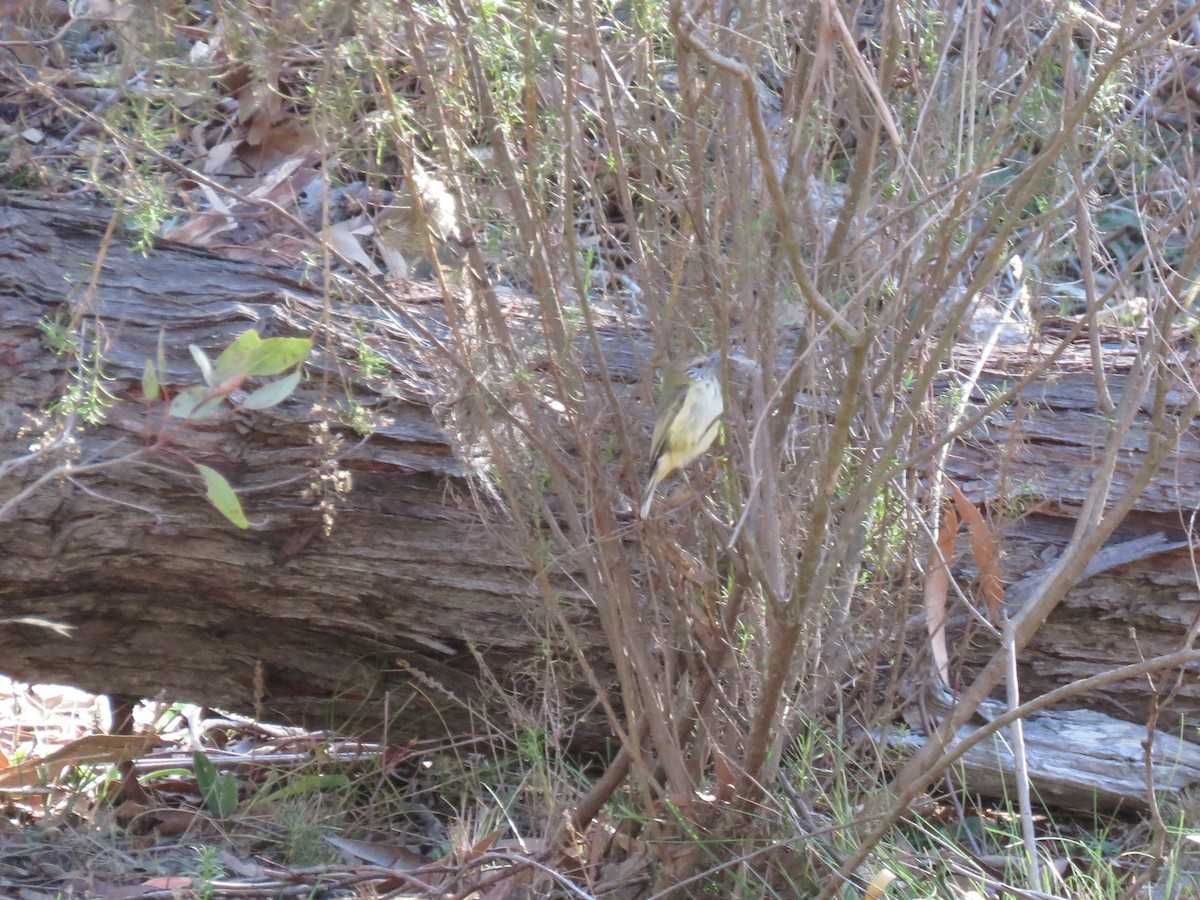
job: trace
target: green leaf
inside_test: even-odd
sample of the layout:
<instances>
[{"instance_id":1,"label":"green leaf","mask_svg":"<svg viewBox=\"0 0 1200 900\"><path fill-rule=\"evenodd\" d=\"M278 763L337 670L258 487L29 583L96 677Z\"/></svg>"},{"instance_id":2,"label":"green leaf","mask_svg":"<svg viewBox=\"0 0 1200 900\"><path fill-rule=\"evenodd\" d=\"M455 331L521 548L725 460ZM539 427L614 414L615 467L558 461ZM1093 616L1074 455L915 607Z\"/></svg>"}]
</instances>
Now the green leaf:
<instances>
[{"instance_id":1,"label":"green leaf","mask_svg":"<svg viewBox=\"0 0 1200 900\"><path fill-rule=\"evenodd\" d=\"M238 803L238 786L236 778L232 773L225 773L218 779L215 797L215 803L209 803L209 809L220 819L227 819L233 816L237 809Z\"/></svg>"},{"instance_id":2,"label":"green leaf","mask_svg":"<svg viewBox=\"0 0 1200 900\"><path fill-rule=\"evenodd\" d=\"M219 395L210 397L197 405L189 417L192 419L201 419L209 417L216 413L220 408L225 398Z\"/></svg>"},{"instance_id":3,"label":"green leaf","mask_svg":"<svg viewBox=\"0 0 1200 900\"><path fill-rule=\"evenodd\" d=\"M170 415L179 418L185 419L189 417L199 403L208 392L208 387L193 387L183 390L173 398L169 410Z\"/></svg>"},{"instance_id":4,"label":"green leaf","mask_svg":"<svg viewBox=\"0 0 1200 900\"><path fill-rule=\"evenodd\" d=\"M160 382L153 362L150 359L146 360L143 372L141 385L144 398L148 401L154 401L158 399L160 394Z\"/></svg>"},{"instance_id":5,"label":"green leaf","mask_svg":"<svg viewBox=\"0 0 1200 900\"><path fill-rule=\"evenodd\" d=\"M247 529L249 525L238 498L224 476L208 466L196 464L198 470L204 479L207 489L207 497L214 507L231 522L240 528Z\"/></svg>"},{"instance_id":6,"label":"green leaf","mask_svg":"<svg viewBox=\"0 0 1200 900\"><path fill-rule=\"evenodd\" d=\"M257 353L262 343L261 339L256 330L250 330L245 332L233 341L219 356L214 366L217 380L222 381L233 376L250 374L249 370L251 361Z\"/></svg>"},{"instance_id":7,"label":"green leaf","mask_svg":"<svg viewBox=\"0 0 1200 900\"><path fill-rule=\"evenodd\" d=\"M193 762L198 786L202 795L207 795L214 789L219 773L207 755L201 751L193 751Z\"/></svg>"},{"instance_id":8,"label":"green leaf","mask_svg":"<svg viewBox=\"0 0 1200 900\"><path fill-rule=\"evenodd\" d=\"M139 774L139 780L143 782L149 782L157 780L173 780L186 778L195 773L189 770L184 766L169 767Z\"/></svg>"},{"instance_id":9,"label":"green leaf","mask_svg":"<svg viewBox=\"0 0 1200 900\"><path fill-rule=\"evenodd\" d=\"M342 773L315 773L297 777L279 789L255 797L251 804L262 803L267 804L277 802L321 790L337 789L350 786L350 779Z\"/></svg>"},{"instance_id":10,"label":"green leaf","mask_svg":"<svg viewBox=\"0 0 1200 900\"><path fill-rule=\"evenodd\" d=\"M180 392L172 401L169 411L172 416L183 419L194 419L203 418L211 414L220 404L221 397L213 397L212 389L206 386L201 385L188 388Z\"/></svg>"},{"instance_id":11,"label":"green leaf","mask_svg":"<svg viewBox=\"0 0 1200 900\"><path fill-rule=\"evenodd\" d=\"M279 374L303 362L312 346L312 340L300 338L269 338L261 342L255 350L248 364L247 374L254 376L266 376Z\"/></svg>"},{"instance_id":12,"label":"green leaf","mask_svg":"<svg viewBox=\"0 0 1200 900\"><path fill-rule=\"evenodd\" d=\"M217 819L227 819L236 812L238 799L236 777L229 773L221 774L203 751L193 751L193 761L197 784L206 807Z\"/></svg>"},{"instance_id":13,"label":"green leaf","mask_svg":"<svg viewBox=\"0 0 1200 900\"><path fill-rule=\"evenodd\" d=\"M193 358L200 369L204 382L209 385L214 384L213 372L212 365L204 351L196 345L192 344L189 348Z\"/></svg>"},{"instance_id":14,"label":"green leaf","mask_svg":"<svg viewBox=\"0 0 1200 900\"><path fill-rule=\"evenodd\" d=\"M283 378L269 383L249 394L241 404L241 408L254 410L265 409L280 403L293 393L299 382L301 374L299 368Z\"/></svg>"}]
</instances>

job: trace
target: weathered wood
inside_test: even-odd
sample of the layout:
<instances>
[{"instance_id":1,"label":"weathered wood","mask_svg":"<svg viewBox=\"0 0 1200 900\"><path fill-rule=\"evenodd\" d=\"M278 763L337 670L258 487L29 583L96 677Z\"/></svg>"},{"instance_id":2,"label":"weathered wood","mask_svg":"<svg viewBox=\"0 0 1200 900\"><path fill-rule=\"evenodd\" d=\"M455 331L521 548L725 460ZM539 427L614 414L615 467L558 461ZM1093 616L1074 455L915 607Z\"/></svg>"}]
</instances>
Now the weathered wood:
<instances>
[{"instance_id":1,"label":"weathered wood","mask_svg":"<svg viewBox=\"0 0 1200 900\"><path fill-rule=\"evenodd\" d=\"M1128 562L1089 576L1070 591L1018 661L1022 696L1030 698L1063 685L1125 664L1183 649L1200 613L1200 588L1189 545L1189 521L1200 505L1200 439L1186 432L1172 457L1113 536L1109 546L1161 534L1162 544L1137 554ZM1086 337L1068 351L1050 376L1024 391L1021 405L994 416L956 446L947 470L973 499L991 506L1003 523L1003 568L1011 610L1018 608L1031 586L1058 556L1076 526L1073 516L1090 487L1093 467L1108 432L1108 417L1097 408L1095 382ZM1144 679L1110 685L1085 695L1080 703L1135 723L1147 720L1151 693ZM1200 687L1196 682L1197 670L1188 670L1159 717L1163 727L1200 724ZM1110 498L1119 496L1144 456L1150 421L1145 409L1123 441ZM968 672L991 656L994 645L958 615L948 629ZM1119 400L1134 348L1115 331L1103 341L1109 394ZM979 386L977 401L1013 381L1028 359L1026 347L1021 353L997 358ZM1168 394L1171 409L1184 405L1183 389ZM964 558L960 569L968 583L973 572L970 558ZM1029 353L1034 359L1049 349L1053 337ZM1025 510L1019 517L1001 514L1007 507ZM1175 688L1176 672L1160 678Z\"/></svg>"},{"instance_id":2,"label":"weathered wood","mask_svg":"<svg viewBox=\"0 0 1200 900\"><path fill-rule=\"evenodd\" d=\"M1071 709L1036 713L1022 721L1029 777L1037 804L1087 813L1116 810L1128 813L1145 812L1149 807L1145 761L1147 728L1093 710ZM1005 730L970 748L952 770L971 793L989 797L1017 797L1015 749L1010 730ZM1153 788L1159 796L1178 793L1200 783L1200 745L1181 739L1178 735L1157 731L1151 748ZM914 729L895 741L898 750L911 750L923 742L920 723L914 716L909 723ZM989 702L982 711L988 720L1005 712L1001 704ZM966 740L975 729L968 727L959 730L958 740Z\"/></svg>"},{"instance_id":3,"label":"weathered wood","mask_svg":"<svg viewBox=\"0 0 1200 900\"><path fill-rule=\"evenodd\" d=\"M54 352L44 333L57 323L79 320L102 354L103 389L113 397L102 426L84 431L72 453L34 461L0 479L0 505L53 465L70 457L78 475L53 479L29 495L0 526L0 617L36 616L73 625L72 638L23 623L0 626L0 670L18 679L68 682L99 692L190 699L252 712L260 701L268 716L339 724L376 723L385 689L404 735L480 728L467 706L478 698L478 663L486 664L501 686L512 687L545 652L541 607L528 565L487 531L465 489L462 468L430 409L430 385L412 353L405 315L436 329L441 296L415 291L387 310L323 300L320 291L286 273L179 248L134 254L116 240L104 250L105 218L11 199L0 211L0 461L18 460L39 437L38 414L73 387L69 356ZM161 425L161 407L140 402L141 372L164 330L167 367L161 381L175 390L200 382L186 346L194 343L215 354L248 327L269 335L309 335L317 339L305 383L280 407L174 429L169 450L221 471L242 494L251 530L233 528L206 501L194 468L179 456L157 450L125 464L87 473L82 467L144 449ZM597 636L586 615L568 608L586 649ZM359 342L370 348L383 373L367 378L361 372ZM319 503L326 498L334 509L332 531L326 536ZM332 475L347 472L354 487L334 496ZM360 414L374 422L368 439L351 426Z\"/></svg>"},{"instance_id":4,"label":"weathered wood","mask_svg":"<svg viewBox=\"0 0 1200 900\"><path fill-rule=\"evenodd\" d=\"M199 381L187 344L218 350L249 326L265 334L315 334L319 346L297 395L278 408L176 431L170 447L227 475L244 494L251 530L235 530L203 499L198 477L180 457L157 451L129 464L59 478L33 492L0 527L0 617L38 616L74 625L72 639L26 624L0 627L0 670L21 679L69 682L103 692L200 700L252 712L260 699L268 715L343 723L381 706L367 702L366 686L391 691L391 709L404 708L406 734L479 727L469 712L481 661L504 687L519 687L532 659L545 666L547 624L528 563L488 530L468 496L464 471L430 407L441 398L414 350L410 322L437 330L442 300L416 285L386 309L332 300L291 274L172 247L141 256L104 239L106 219L11 198L0 210L0 461L0 505L9 500L49 467L46 458L16 466L40 432L33 418L73 385L67 357L53 351L49 325L81 316L85 334L102 341L104 388L115 397L103 426L85 431L73 455L76 467L143 449L158 427L153 409L139 400L142 368L166 330L167 384L176 390ZM954 450L949 472L973 498L996 509L1020 505L1030 511L1006 526L1004 572L1011 584L1037 573L1062 550L1105 429L1083 343L1025 397L1035 402L992 417ZM1021 661L1024 698L1110 667L1177 649L1200 609L1200 594L1187 549L1174 549L1100 573L1074 589ZM1117 535L1119 541L1158 532L1179 540L1200 500L1200 442L1190 435ZM1145 681L1112 685L1080 701L1130 721L1143 721L1150 703ZM569 578L559 586L584 651L606 676L600 631ZM334 530L325 536L318 497L303 490L336 468L351 472L353 489L336 498ZM1200 696L1190 673L1160 721L1200 724ZM996 359L978 394L1012 380L1025 364L1020 356ZM968 669L992 651L986 641L961 627L953 631ZM1104 351L1113 394L1119 394L1130 349L1113 345ZM1146 442L1145 421L1129 437L1121 473L1130 472ZM354 403L376 420L369 440L354 430ZM361 347L369 347L384 369L381 376L363 374ZM617 371L636 372L627 345L614 352Z\"/></svg>"},{"instance_id":5,"label":"weathered wood","mask_svg":"<svg viewBox=\"0 0 1200 900\"><path fill-rule=\"evenodd\" d=\"M1127 664L1191 647L1200 623L1200 590L1190 540L1191 518L1200 503L1200 442L1185 432L1170 462L1139 498L1132 513L1017 659L1021 697L1026 699ZM989 419L956 447L946 470L972 498L991 507L1001 528L1007 612L1014 615L1070 539L1077 522L1072 517L1091 486L1092 462L1101 452L1109 429L1107 416L1099 410L1089 347L1083 342L1068 351L1050 377L1022 392L1020 403ZM1200 783L1200 746L1183 738L1200 720L1199 666L1193 665L1095 688L1023 721L1029 777L1037 803L1082 811L1147 809L1146 726L1158 706L1150 769L1155 792L1176 793ZM984 796L1013 798L1017 786L1012 733L1007 730L970 749L955 769L970 791ZM962 613L950 617L947 630L963 683L994 654L997 645ZM1145 409L1123 441L1110 498L1119 497L1145 456L1150 422ZM1134 349L1114 333L1105 344L1103 363L1110 396L1119 401ZM1004 387L1027 362L1024 353L1015 359L997 359L974 397L980 402ZM926 721L909 716L909 741L920 744ZM1169 405L1177 409L1185 403L1184 389L1169 394ZM967 584L975 573L965 557L958 572ZM1028 509L1021 516L1003 515L1007 505ZM988 719L1004 711L1000 704L990 704ZM963 741L974 729L966 726L957 735Z\"/></svg>"}]
</instances>

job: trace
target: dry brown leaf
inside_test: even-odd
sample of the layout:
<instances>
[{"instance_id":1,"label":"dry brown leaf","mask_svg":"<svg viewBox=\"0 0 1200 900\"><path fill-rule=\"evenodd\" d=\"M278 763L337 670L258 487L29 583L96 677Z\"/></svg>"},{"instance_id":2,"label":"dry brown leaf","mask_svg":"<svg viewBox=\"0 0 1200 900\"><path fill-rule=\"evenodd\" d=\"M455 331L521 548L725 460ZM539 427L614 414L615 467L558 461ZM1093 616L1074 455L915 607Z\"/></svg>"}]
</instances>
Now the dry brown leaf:
<instances>
[{"instance_id":1,"label":"dry brown leaf","mask_svg":"<svg viewBox=\"0 0 1200 900\"><path fill-rule=\"evenodd\" d=\"M213 832L212 824L207 817L196 811L184 809L158 808L146 814L154 833L161 837L174 837L186 834Z\"/></svg>"},{"instance_id":2,"label":"dry brown leaf","mask_svg":"<svg viewBox=\"0 0 1200 900\"><path fill-rule=\"evenodd\" d=\"M141 734L137 735L89 735L73 741L45 757L24 760L16 765L0 770L0 788L9 791L36 789L47 782L56 779L67 767L87 765L116 765L122 762L134 759L165 743L155 735Z\"/></svg>"},{"instance_id":3,"label":"dry brown leaf","mask_svg":"<svg viewBox=\"0 0 1200 900\"><path fill-rule=\"evenodd\" d=\"M311 241L289 235L272 235L251 246L226 246L221 248L222 256L235 261L256 262L271 265L298 265L315 250Z\"/></svg>"},{"instance_id":4,"label":"dry brown leaf","mask_svg":"<svg viewBox=\"0 0 1200 900\"><path fill-rule=\"evenodd\" d=\"M218 859L230 870L241 878L262 879L266 877L266 868L254 860L246 860L227 850L220 850L217 854Z\"/></svg>"},{"instance_id":5,"label":"dry brown leaf","mask_svg":"<svg viewBox=\"0 0 1200 900\"><path fill-rule=\"evenodd\" d=\"M12 55L16 58L17 62L32 69L37 69L42 63L44 59L44 54L40 47L16 41L11 49Z\"/></svg>"},{"instance_id":6,"label":"dry brown leaf","mask_svg":"<svg viewBox=\"0 0 1200 900\"><path fill-rule=\"evenodd\" d=\"M999 560L1000 553L999 542L976 506L971 502L953 481L947 479L959 515L967 527L972 549L978 567L980 590L987 606L990 618L994 623L998 622L1004 596L1004 589Z\"/></svg>"},{"instance_id":7,"label":"dry brown leaf","mask_svg":"<svg viewBox=\"0 0 1200 900\"><path fill-rule=\"evenodd\" d=\"M653 865L653 857L644 849L639 849L627 858L618 862L605 864L598 875L598 883L595 889L595 895L607 897L627 897L644 896L644 889L651 877Z\"/></svg>"},{"instance_id":8,"label":"dry brown leaf","mask_svg":"<svg viewBox=\"0 0 1200 900\"><path fill-rule=\"evenodd\" d=\"M401 250L386 237L382 234L376 236L375 245L392 279L399 281L407 279L410 269L409 265Z\"/></svg>"},{"instance_id":9,"label":"dry brown leaf","mask_svg":"<svg viewBox=\"0 0 1200 900\"><path fill-rule=\"evenodd\" d=\"M219 211L209 211L198 214L186 222L164 232L161 236L165 239L177 243L190 246L203 247L208 245L212 238L220 234L237 228L236 222L232 222L229 216Z\"/></svg>"},{"instance_id":10,"label":"dry brown leaf","mask_svg":"<svg viewBox=\"0 0 1200 900\"><path fill-rule=\"evenodd\" d=\"M66 0L17 0L5 4L6 27L15 29L11 39L35 40L37 36L23 30L31 24L45 25L50 24L58 27L66 23L72 16L70 5Z\"/></svg>"},{"instance_id":11,"label":"dry brown leaf","mask_svg":"<svg viewBox=\"0 0 1200 900\"><path fill-rule=\"evenodd\" d=\"M94 20L105 21L109 24L128 22L132 17L137 7L136 3L120 0L89 0L87 11L88 17Z\"/></svg>"},{"instance_id":12,"label":"dry brown leaf","mask_svg":"<svg viewBox=\"0 0 1200 900\"><path fill-rule=\"evenodd\" d=\"M225 165L240 142L239 140L231 140L218 143L207 150L201 170L204 174L212 174L221 173Z\"/></svg>"},{"instance_id":13,"label":"dry brown leaf","mask_svg":"<svg viewBox=\"0 0 1200 900\"><path fill-rule=\"evenodd\" d=\"M148 805L152 799L139 780L133 762L127 760L118 766L122 780L120 789L115 799Z\"/></svg>"},{"instance_id":14,"label":"dry brown leaf","mask_svg":"<svg viewBox=\"0 0 1200 900\"><path fill-rule=\"evenodd\" d=\"M132 822L148 813L151 807L144 803L131 800L126 800L113 808L112 815L115 822L122 826L127 826Z\"/></svg>"},{"instance_id":15,"label":"dry brown leaf","mask_svg":"<svg viewBox=\"0 0 1200 900\"><path fill-rule=\"evenodd\" d=\"M323 237L334 250L344 258L363 266L371 274L376 276L382 274L378 267L363 248L355 234L355 220L347 220L330 226L324 233Z\"/></svg>"},{"instance_id":16,"label":"dry brown leaf","mask_svg":"<svg viewBox=\"0 0 1200 900\"><path fill-rule=\"evenodd\" d=\"M339 838L334 834L325 834L325 842L352 856L371 864L381 866L385 869L396 869L408 872L417 870L429 864L429 860L401 845L375 841L361 841L350 838Z\"/></svg>"},{"instance_id":17,"label":"dry brown leaf","mask_svg":"<svg viewBox=\"0 0 1200 900\"><path fill-rule=\"evenodd\" d=\"M311 125L296 118L284 118L263 131L257 143L248 141L237 150L239 158L256 171L266 171L293 157L319 154L320 142L317 134Z\"/></svg>"},{"instance_id":18,"label":"dry brown leaf","mask_svg":"<svg viewBox=\"0 0 1200 900\"><path fill-rule=\"evenodd\" d=\"M187 896L186 889L192 885L192 879L179 876L156 878L138 885L108 885L92 884L85 887L86 895L91 896L99 900L133 900L138 897L153 894L159 894L163 889L163 884L172 884L179 892L175 896Z\"/></svg>"},{"instance_id":19,"label":"dry brown leaf","mask_svg":"<svg viewBox=\"0 0 1200 900\"><path fill-rule=\"evenodd\" d=\"M529 896L528 887L533 879L534 871L527 867L521 867L502 879L485 892L477 895L479 900L504 900L511 897Z\"/></svg>"},{"instance_id":20,"label":"dry brown leaf","mask_svg":"<svg viewBox=\"0 0 1200 900\"><path fill-rule=\"evenodd\" d=\"M429 860L399 844L391 843L373 842L344 838L333 835L325 835L326 842L347 854L377 866L411 872L428 864Z\"/></svg>"},{"instance_id":21,"label":"dry brown leaf","mask_svg":"<svg viewBox=\"0 0 1200 900\"><path fill-rule=\"evenodd\" d=\"M491 850L502 832L498 830L493 830L483 836L461 854L459 861L462 863L469 863ZM522 851L526 848L521 847Z\"/></svg>"},{"instance_id":22,"label":"dry brown leaf","mask_svg":"<svg viewBox=\"0 0 1200 900\"><path fill-rule=\"evenodd\" d=\"M214 209L200 213L163 234L164 238L182 244L213 247L216 235L240 229L238 244L252 246L255 240L271 241L289 229L290 224L272 211L270 215L261 214L257 204L252 205L257 216L239 218L239 213L244 210L246 201L267 201L288 209L294 208L297 195L314 176L314 159L309 153L286 160L270 172L259 177L243 197L219 194L206 184L199 186ZM279 263L279 259L266 252L250 249L250 258ZM232 257L228 247L221 247L222 254Z\"/></svg>"},{"instance_id":23,"label":"dry brown leaf","mask_svg":"<svg viewBox=\"0 0 1200 900\"><path fill-rule=\"evenodd\" d=\"M208 185L203 183L198 186L212 207L214 212L226 217L226 226L229 228L236 228L237 224L232 215L232 211L228 205L220 195Z\"/></svg>"},{"instance_id":24,"label":"dry brown leaf","mask_svg":"<svg viewBox=\"0 0 1200 900\"><path fill-rule=\"evenodd\" d=\"M514 853L523 853L537 855L547 852L549 845L545 839L525 837L518 838L494 839L490 849L497 851L504 851ZM573 858L578 855L567 853Z\"/></svg>"},{"instance_id":25,"label":"dry brown leaf","mask_svg":"<svg viewBox=\"0 0 1200 900\"><path fill-rule=\"evenodd\" d=\"M246 140L252 145L257 145L269 128L283 116L283 101L277 90L278 80L278 59L268 58L263 61L266 71L256 73L256 77L237 91L236 96L238 103L238 122L248 126Z\"/></svg>"},{"instance_id":26,"label":"dry brown leaf","mask_svg":"<svg viewBox=\"0 0 1200 900\"><path fill-rule=\"evenodd\" d=\"M313 154L303 154L284 161L262 177L262 184L252 190L248 196L253 199L266 199L283 204L301 191L302 187L295 185L298 179L300 185L306 185L312 178L314 173L306 171L306 167L311 167L315 161Z\"/></svg>"},{"instance_id":27,"label":"dry brown leaf","mask_svg":"<svg viewBox=\"0 0 1200 900\"><path fill-rule=\"evenodd\" d=\"M141 835L155 839L159 837L171 837L202 830L207 833L212 831L211 822L205 815L194 810L157 806L148 807L134 801L126 801L113 809L114 821L123 826L130 835Z\"/></svg>"},{"instance_id":28,"label":"dry brown leaf","mask_svg":"<svg viewBox=\"0 0 1200 900\"><path fill-rule=\"evenodd\" d=\"M185 889L191 886L193 882L192 877L178 876L166 876L152 878L143 883L146 886L158 890L180 890Z\"/></svg>"}]
</instances>

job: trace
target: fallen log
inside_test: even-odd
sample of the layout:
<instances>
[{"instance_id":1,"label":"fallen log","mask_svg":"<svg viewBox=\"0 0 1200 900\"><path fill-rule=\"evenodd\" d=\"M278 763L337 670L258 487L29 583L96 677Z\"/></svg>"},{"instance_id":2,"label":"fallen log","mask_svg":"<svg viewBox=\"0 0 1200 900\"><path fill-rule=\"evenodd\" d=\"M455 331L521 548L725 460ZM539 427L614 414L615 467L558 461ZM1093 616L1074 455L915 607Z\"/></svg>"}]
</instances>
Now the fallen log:
<instances>
[{"instance_id":1,"label":"fallen log","mask_svg":"<svg viewBox=\"0 0 1200 900\"><path fill-rule=\"evenodd\" d=\"M397 715L396 732L406 736L480 730L478 673L483 666L502 690L518 689L533 663L546 666L546 625L530 567L484 528L449 440L431 412L431 386L411 352L413 321L436 328L441 296L416 286L391 309L326 300L319 286L289 273L176 247L141 255L106 237L106 217L10 197L0 209L0 459L0 505L0 618L0 670L20 680L70 683L100 693L187 699L273 717L350 728L377 725L386 709ZM173 430L161 452L149 451L164 428L163 405L142 398L142 372L164 342L162 385L175 392L201 380L187 345L196 344L214 355L251 327L264 335L315 336L305 379L287 401L270 409L165 426ZM207 502L193 463L209 465L239 490L251 528L236 529ZM101 421L77 432L57 431L44 412L65 399ZM595 652L599 631L577 615L582 646ZM70 637L38 625L39 620L70 626ZM594 723L580 722L577 737L598 736ZM87 346L57 346L79 334ZM564 582L564 598L578 593Z\"/></svg>"},{"instance_id":2,"label":"fallen log","mask_svg":"<svg viewBox=\"0 0 1200 900\"><path fill-rule=\"evenodd\" d=\"M479 515L467 471L433 411L439 392L414 349L415 334L441 326L441 294L412 284L387 307L329 299L321 287L294 274L172 246L137 255L109 236L103 216L9 196L0 211L0 502L6 510L0 533L0 670L22 680L68 682L99 692L193 700L273 717L344 726L380 721L384 709L399 711L402 734L480 731L481 672L491 689L517 693L541 670L569 656L556 642L529 562L492 533ZM1189 516L1200 504L1200 443L1188 436L1117 535L1118 542L1164 534L1162 546L1092 575L1072 591L1019 663L1025 698L1116 665L1177 649L1190 636L1200 597L1187 539ZM1087 463L1105 432L1085 340L1010 410L985 422L950 455L949 472L974 501L997 510L1022 507L1005 525L1003 569L1010 585L1035 576L1062 550L1087 484ZM142 396L144 366L164 340L163 384L175 392L199 381L189 343L216 353L248 327L267 335L316 335L307 378L283 405L175 429L167 452L149 452L161 431L160 411ZM612 675L601 635L578 587L566 576L558 584L576 639L604 679ZM1105 685L1080 701L1133 723L1146 721L1152 694L1143 681ZM205 500L194 462L210 465L240 490L252 528L236 530ZM102 405L103 421L62 446L42 414L56 401L89 399ZM1159 717L1164 726L1200 723L1200 696L1190 669ZM574 685L562 714L579 741L596 741L607 732L599 716L573 721L594 700L588 686ZM1026 364L1017 354L996 359L979 386L979 397L1008 383ZM985 655L961 618L951 634L967 672ZM614 326L612 369L632 379L642 372ZM1103 351L1115 394L1130 351L1115 341ZM1123 471L1135 465L1145 432L1130 434ZM67 353L55 342L77 333L87 344ZM30 622L39 620L72 626L70 638Z\"/></svg>"}]
</instances>

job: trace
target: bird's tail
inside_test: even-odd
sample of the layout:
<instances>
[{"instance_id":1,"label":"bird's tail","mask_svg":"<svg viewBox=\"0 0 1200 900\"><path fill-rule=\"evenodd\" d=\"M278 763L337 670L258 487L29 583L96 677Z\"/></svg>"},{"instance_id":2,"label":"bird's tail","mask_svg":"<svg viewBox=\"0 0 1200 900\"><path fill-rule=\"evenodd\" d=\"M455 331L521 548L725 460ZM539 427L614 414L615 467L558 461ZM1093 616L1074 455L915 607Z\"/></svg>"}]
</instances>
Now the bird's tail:
<instances>
[{"instance_id":1,"label":"bird's tail","mask_svg":"<svg viewBox=\"0 0 1200 900\"><path fill-rule=\"evenodd\" d=\"M644 494L639 516L643 519L647 518L651 505L655 490L661 479L656 472L651 477L647 484Z\"/></svg>"}]
</instances>

